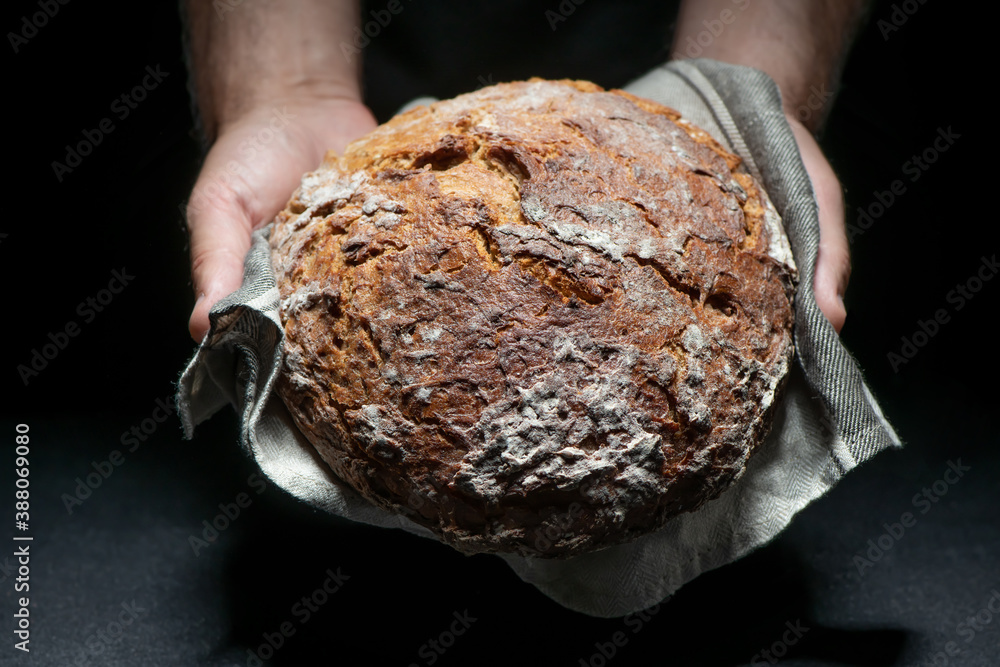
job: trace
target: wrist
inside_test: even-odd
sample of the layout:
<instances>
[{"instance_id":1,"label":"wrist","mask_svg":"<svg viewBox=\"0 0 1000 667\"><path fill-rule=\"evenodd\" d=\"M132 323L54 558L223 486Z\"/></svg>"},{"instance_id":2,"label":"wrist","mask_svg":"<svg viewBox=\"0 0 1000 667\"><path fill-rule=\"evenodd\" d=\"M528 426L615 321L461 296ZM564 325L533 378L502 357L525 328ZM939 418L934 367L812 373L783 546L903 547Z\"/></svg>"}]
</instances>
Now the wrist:
<instances>
[{"instance_id":1,"label":"wrist","mask_svg":"<svg viewBox=\"0 0 1000 667\"><path fill-rule=\"evenodd\" d=\"M248 0L229 15L219 15L210 0L184 0L188 10L193 86L206 139L213 141L223 127L231 126L262 108L273 108L277 101L302 100L361 100L361 61L344 53L342 45L351 39L351 30L359 21L359 0L284 0L280 3L267 0Z\"/></svg>"},{"instance_id":2,"label":"wrist","mask_svg":"<svg viewBox=\"0 0 1000 667\"><path fill-rule=\"evenodd\" d=\"M866 0L839 0L833 2L753 2L749 0L683 0L675 36L675 57L704 57L755 68L768 74L780 88L785 114L797 119L813 133L820 127L830 106L842 61L854 32L861 19Z\"/></svg>"},{"instance_id":3,"label":"wrist","mask_svg":"<svg viewBox=\"0 0 1000 667\"><path fill-rule=\"evenodd\" d=\"M271 117L280 115L300 121L308 121L325 116L337 117L346 114L371 114L362 102L357 87L348 86L338 82L312 82L297 84L285 82L271 86L259 86L251 93L221 106L216 113L215 133L210 138L216 137L242 124L265 122Z\"/></svg>"},{"instance_id":4,"label":"wrist","mask_svg":"<svg viewBox=\"0 0 1000 667\"><path fill-rule=\"evenodd\" d=\"M298 169L312 169L321 162L328 149L341 154L349 142L373 130L378 124L367 106L352 98L305 95L300 94L295 96L277 97L249 108L218 128L215 145L225 144L231 151L235 145L242 158L249 154L256 156L263 147L301 156L304 166L298 164Z\"/></svg>"}]
</instances>

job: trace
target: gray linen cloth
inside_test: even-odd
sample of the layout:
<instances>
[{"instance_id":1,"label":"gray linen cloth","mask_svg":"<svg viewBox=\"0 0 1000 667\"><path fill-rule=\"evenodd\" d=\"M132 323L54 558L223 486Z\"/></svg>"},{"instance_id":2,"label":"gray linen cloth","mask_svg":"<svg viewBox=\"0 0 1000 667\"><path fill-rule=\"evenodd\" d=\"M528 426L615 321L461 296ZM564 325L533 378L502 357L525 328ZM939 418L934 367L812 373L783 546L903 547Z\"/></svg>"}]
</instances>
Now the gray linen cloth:
<instances>
[{"instance_id":1,"label":"gray linen cloth","mask_svg":"<svg viewBox=\"0 0 1000 667\"><path fill-rule=\"evenodd\" d=\"M747 168L763 185L782 218L800 274L795 323L796 359L769 436L751 460L745 474L718 498L689 513L674 518L663 529L633 542L561 561L500 554L521 578L567 608L598 617L622 616L656 604L702 573L734 561L776 537L800 510L831 488L845 473L883 449L902 445L866 385L858 366L816 304L812 286L819 239L817 208L811 185L781 107L779 91L771 79L757 70L702 59L668 63L628 85L625 90L674 108L745 160ZM399 528L436 540L431 532L405 518L373 506L332 474L293 423L281 400L270 395L281 361L282 330L278 317L279 295L269 263L268 227L256 232L246 260L243 286L212 308L210 331L181 377L176 401L187 438L192 436L194 427L226 405L233 405L241 416L241 442L269 478L292 495L324 511L377 526Z\"/></svg>"}]
</instances>

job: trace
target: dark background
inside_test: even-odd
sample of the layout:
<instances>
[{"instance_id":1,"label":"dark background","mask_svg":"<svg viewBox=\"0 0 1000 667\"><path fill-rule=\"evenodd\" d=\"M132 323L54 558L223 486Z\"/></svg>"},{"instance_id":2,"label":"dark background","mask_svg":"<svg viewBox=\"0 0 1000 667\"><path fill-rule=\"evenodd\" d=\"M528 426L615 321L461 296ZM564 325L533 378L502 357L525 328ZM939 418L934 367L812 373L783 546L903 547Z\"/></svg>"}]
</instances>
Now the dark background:
<instances>
[{"instance_id":1,"label":"dark background","mask_svg":"<svg viewBox=\"0 0 1000 667\"><path fill-rule=\"evenodd\" d=\"M31 654L14 650L12 548L0 547L0 664L239 665L287 620L296 628L269 664L426 665L421 646L447 629L455 611L478 619L435 664L603 664L597 651L621 629L628 639L607 664L744 665L780 640L789 622L809 628L781 660L786 665L1000 665L1000 615L982 611L1000 587L999 457L993 420L998 372L995 325L1000 279L988 281L960 310L946 296L1000 249L992 197L996 184L984 154L993 152L993 133L975 114L994 83L988 60L972 50L989 46L986 18L930 0L886 37L876 22L890 19L894 4L878 1L851 55L822 142L845 187L850 224L898 179L906 190L852 242L854 265L843 337L907 447L877 456L800 514L780 538L741 561L704 575L681 590L642 626L565 611L519 579L496 557L466 557L426 540L324 517L271 487L258 495L252 462L239 450L235 416L224 410L185 442L173 417L130 453L119 439L173 393L175 380L195 347L186 332L191 297L182 209L202 157L187 96L177 9L172 3L70 2L15 51L5 43L7 200L15 205L0 224L0 269L6 290L0 456L0 540L12 545L14 423L31 426ZM415 95L449 96L495 81L532 76L589 78L605 86L619 86L665 59L669 10L588 0L552 32L544 13L559 2L500 3L477 16L468 3L439 3L435 12L405 0L405 11L365 50L368 99L381 121ZM188 540L243 491L253 499L228 530L196 555ZM61 499L115 449L124 450L124 462L70 514ZM71 172L58 181L51 165L107 117L116 128ZM26 385L16 370L72 320L81 331ZM950 318L908 362L894 370L887 357L941 308ZM329 567L351 577L305 624L291 606L322 585ZM909 510L917 522L863 573L853 561ZM111 102L141 82L149 65L169 74L124 120L115 115ZM76 309L122 269L136 278L88 323ZM902 166L948 128L960 137L914 182ZM958 460L971 469L923 514L912 500ZM40 11L36 2L17 2L3 21L4 33L23 30L22 18ZM138 617L113 639L106 634L123 607L134 601ZM975 631L965 620L980 613Z\"/></svg>"}]
</instances>

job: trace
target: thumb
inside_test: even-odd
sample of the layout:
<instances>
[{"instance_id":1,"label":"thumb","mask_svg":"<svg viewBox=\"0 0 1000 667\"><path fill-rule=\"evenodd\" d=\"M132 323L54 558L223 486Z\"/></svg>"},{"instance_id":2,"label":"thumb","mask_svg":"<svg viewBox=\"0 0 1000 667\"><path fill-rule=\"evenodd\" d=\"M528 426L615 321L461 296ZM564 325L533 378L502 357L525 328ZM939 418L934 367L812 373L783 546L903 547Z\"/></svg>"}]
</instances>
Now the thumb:
<instances>
[{"instance_id":1,"label":"thumb","mask_svg":"<svg viewBox=\"0 0 1000 667\"><path fill-rule=\"evenodd\" d=\"M244 257L250 246L252 223L245 208L228 192L199 206L196 193L192 198L193 204L189 204L188 213L191 247L192 279L196 297L196 302L189 321L189 333L196 342L201 342L209 328L208 312L216 302L234 291L241 285ZM194 192L199 194L199 183L195 187Z\"/></svg>"},{"instance_id":2,"label":"thumb","mask_svg":"<svg viewBox=\"0 0 1000 667\"><path fill-rule=\"evenodd\" d=\"M790 124L796 139L817 200L820 231L820 241L813 286L817 304L838 333L844 325L847 313L843 300L850 274L850 252L845 226L845 216L842 187L837 177L814 138L804 126L790 119Z\"/></svg>"}]
</instances>

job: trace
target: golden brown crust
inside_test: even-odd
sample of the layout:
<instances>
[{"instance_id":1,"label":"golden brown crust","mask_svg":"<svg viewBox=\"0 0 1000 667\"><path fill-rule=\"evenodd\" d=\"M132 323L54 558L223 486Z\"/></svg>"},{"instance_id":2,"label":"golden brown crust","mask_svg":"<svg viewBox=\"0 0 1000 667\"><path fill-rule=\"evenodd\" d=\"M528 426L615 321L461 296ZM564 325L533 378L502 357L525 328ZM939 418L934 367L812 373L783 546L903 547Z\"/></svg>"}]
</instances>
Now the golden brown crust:
<instances>
[{"instance_id":1,"label":"golden brown crust","mask_svg":"<svg viewBox=\"0 0 1000 667\"><path fill-rule=\"evenodd\" d=\"M335 472L372 503L405 514L463 552L501 551L544 556L572 555L633 539L716 496L737 478L767 430L776 393L791 361L793 271L773 211L755 182L715 140L664 106L584 82L534 80L494 86L397 116L309 175L276 222L271 239L286 337L284 367L278 391L299 427Z\"/></svg>"}]
</instances>

